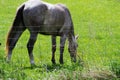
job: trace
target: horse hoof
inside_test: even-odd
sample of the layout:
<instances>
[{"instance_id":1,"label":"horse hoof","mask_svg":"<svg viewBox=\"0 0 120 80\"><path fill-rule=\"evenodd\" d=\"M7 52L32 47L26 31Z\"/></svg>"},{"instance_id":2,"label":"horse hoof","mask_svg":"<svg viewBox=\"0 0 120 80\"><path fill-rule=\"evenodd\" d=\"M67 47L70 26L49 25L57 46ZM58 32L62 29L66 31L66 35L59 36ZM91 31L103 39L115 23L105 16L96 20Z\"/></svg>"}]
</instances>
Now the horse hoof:
<instances>
[{"instance_id":1,"label":"horse hoof","mask_svg":"<svg viewBox=\"0 0 120 80\"><path fill-rule=\"evenodd\" d=\"M6 60L6 63L10 63L10 61Z\"/></svg>"},{"instance_id":2,"label":"horse hoof","mask_svg":"<svg viewBox=\"0 0 120 80\"><path fill-rule=\"evenodd\" d=\"M31 64L31 68L33 68L38 67L34 64Z\"/></svg>"},{"instance_id":3,"label":"horse hoof","mask_svg":"<svg viewBox=\"0 0 120 80\"><path fill-rule=\"evenodd\" d=\"M55 60L52 60L52 63L55 64L56 64Z\"/></svg>"},{"instance_id":4,"label":"horse hoof","mask_svg":"<svg viewBox=\"0 0 120 80\"><path fill-rule=\"evenodd\" d=\"M6 59L6 63L10 63L10 60Z\"/></svg>"},{"instance_id":5,"label":"horse hoof","mask_svg":"<svg viewBox=\"0 0 120 80\"><path fill-rule=\"evenodd\" d=\"M57 62L52 62L53 65L57 64L55 63Z\"/></svg>"},{"instance_id":6,"label":"horse hoof","mask_svg":"<svg viewBox=\"0 0 120 80\"><path fill-rule=\"evenodd\" d=\"M64 64L64 62L62 61L60 61L60 64Z\"/></svg>"}]
</instances>

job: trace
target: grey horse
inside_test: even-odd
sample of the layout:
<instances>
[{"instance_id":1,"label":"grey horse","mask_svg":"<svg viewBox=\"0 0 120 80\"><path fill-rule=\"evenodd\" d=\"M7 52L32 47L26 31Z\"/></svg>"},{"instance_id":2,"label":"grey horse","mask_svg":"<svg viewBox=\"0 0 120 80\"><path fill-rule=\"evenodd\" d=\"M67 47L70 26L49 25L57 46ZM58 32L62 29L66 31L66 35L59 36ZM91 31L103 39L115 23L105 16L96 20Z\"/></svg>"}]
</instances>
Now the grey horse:
<instances>
[{"instance_id":1,"label":"grey horse","mask_svg":"<svg viewBox=\"0 0 120 80\"><path fill-rule=\"evenodd\" d=\"M27 47L29 55L31 65L34 65L34 61L33 52L34 43L36 42L37 36L39 33L42 34L47 35L51 35L52 43L52 58L51 60L53 64L57 63L55 61L56 41L56 37L59 36L60 36L60 58L59 60L60 64L63 64L63 55L65 42L68 37L69 44L68 49L68 50L70 54L72 62L76 62L77 46L76 38L74 34L74 30L73 23L71 17L71 15L67 7L62 4L55 4L55 5L47 3L43 1L39 0L29 0L25 2L18 8L18 9L14 20L11 29L9 31L6 42L7 60L9 62L11 58L12 52L19 38L23 32L27 29L28 29L30 33L30 37L28 43L27 42Z\"/></svg>"}]
</instances>

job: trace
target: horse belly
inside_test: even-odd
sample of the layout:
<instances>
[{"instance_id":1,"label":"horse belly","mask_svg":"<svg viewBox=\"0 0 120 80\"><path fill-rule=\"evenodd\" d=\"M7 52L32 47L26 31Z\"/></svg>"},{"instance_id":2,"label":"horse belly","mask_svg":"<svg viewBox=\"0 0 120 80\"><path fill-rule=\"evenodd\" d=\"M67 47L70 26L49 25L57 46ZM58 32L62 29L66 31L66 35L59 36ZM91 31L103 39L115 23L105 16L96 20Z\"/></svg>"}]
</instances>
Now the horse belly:
<instances>
[{"instance_id":1,"label":"horse belly","mask_svg":"<svg viewBox=\"0 0 120 80\"><path fill-rule=\"evenodd\" d=\"M52 25L42 25L44 26L40 26L39 32L40 34L49 35L54 35L58 36L59 34L59 28L56 27L58 26Z\"/></svg>"}]
</instances>

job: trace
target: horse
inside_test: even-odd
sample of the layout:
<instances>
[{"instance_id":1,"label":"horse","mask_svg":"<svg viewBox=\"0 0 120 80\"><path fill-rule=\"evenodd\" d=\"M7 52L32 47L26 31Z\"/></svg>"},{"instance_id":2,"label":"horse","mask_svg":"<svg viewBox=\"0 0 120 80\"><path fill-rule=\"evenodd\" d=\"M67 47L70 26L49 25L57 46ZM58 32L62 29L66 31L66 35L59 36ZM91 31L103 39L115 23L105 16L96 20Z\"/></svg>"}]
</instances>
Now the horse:
<instances>
[{"instance_id":1,"label":"horse","mask_svg":"<svg viewBox=\"0 0 120 80\"><path fill-rule=\"evenodd\" d=\"M68 48L68 50L70 54L71 60L72 62L76 62L77 46L78 46L74 32L74 28L73 23L69 9L63 4L57 3L59 4L52 4L45 2L41 0L29 0L21 4L17 10L16 15L13 21L12 26L9 31L7 36L6 43L6 48L7 54L6 59L9 63L11 59L12 52L18 40L22 34L26 29L30 32L30 36L29 40L27 44L28 54L29 54L30 64L32 65L36 64L34 62L34 58L33 53L34 43L36 42L37 36L38 34L49 35L51 36L52 50L52 58L51 60L53 64L56 64L55 58L56 44L56 37L59 36L60 38L60 56L59 60L60 64L63 64L63 58L64 46L67 38L69 43Z\"/></svg>"}]
</instances>

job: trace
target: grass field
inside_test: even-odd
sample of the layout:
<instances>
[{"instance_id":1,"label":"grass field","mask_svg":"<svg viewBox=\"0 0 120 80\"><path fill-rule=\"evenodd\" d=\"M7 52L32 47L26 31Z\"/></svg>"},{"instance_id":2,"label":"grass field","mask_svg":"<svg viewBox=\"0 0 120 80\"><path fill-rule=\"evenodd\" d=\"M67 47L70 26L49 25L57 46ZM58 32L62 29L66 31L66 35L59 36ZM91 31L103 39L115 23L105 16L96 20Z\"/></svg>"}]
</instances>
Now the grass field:
<instances>
[{"instance_id":1,"label":"grass field","mask_svg":"<svg viewBox=\"0 0 120 80\"><path fill-rule=\"evenodd\" d=\"M119 80L120 78L120 31L120 0L43 0L52 3L62 3L66 5L70 10L74 24L76 34L79 34L78 44L79 44L78 50L78 54L81 58L80 60L77 56L78 61L76 64L72 63L71 62L67 48L68 43L66 43L66 45L64 55L64 65L60 65L59 62L59 36L57 40L58 45L57 43L56 59L57 63L56 65L52 65L51 60L51 38L52 37L48 36L39 35L36 43L34 49L34 54L35 62L37 66L32 68L30 66L29 59L26 46L29 36L29 32L26 30L19 40L13 52L12 58L12 62L8 64L5 60L5 41L7 34L8 31L13 21L16 11L17 7L26 0L0 0L0 44L1 42L0 49L0 80L106 80L104 79Z\"/></svg>"}]
</instances>

